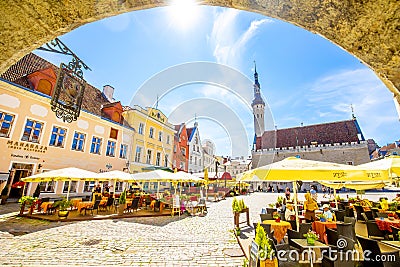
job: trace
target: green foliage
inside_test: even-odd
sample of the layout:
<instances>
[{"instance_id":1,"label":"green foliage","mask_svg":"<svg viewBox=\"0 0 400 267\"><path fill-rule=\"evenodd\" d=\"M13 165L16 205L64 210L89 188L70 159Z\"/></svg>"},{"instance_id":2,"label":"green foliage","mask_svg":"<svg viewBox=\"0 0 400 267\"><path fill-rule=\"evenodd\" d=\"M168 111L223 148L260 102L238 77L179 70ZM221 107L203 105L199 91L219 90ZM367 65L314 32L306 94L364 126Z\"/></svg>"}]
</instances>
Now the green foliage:
<instances>
[{"instance_id":1,"label":"green foliage","mask_svg":"<svg viewBox=\"0 0 400 267\"><path fill-rule=\"evenodd\" d=\"M21 205L26 205L30 206L30 205L34 204L35 200L36 202L37 200L38 199L31 196L25 196L21 197L18 201L20 204Z\"/></svg>"},{"instance_id":2,"label":"green foliage","mask_svg":"<svg viewBox=\"0 0 400 267\"><path fill-rule=\"evenodd\" d=\"M124 190L121 194L119 198L119 204L126 204L126 189L124 189Z\"/></svg>"},{"instance_id":3,"label":"green foliage","mask_svg":"<svg viewBox=\"0 0 400 267\"><path fill-rule=\"evenodd\" d=\"M264 260L267 259L271 259L275 256L275 251L273 250L268 238L263 227L258 223L256 230L256 233L255 242L259 247L259 255L260 259Z\"/></svg>"},{"instance_id":4,"label":"green foliage","mask_svg":"<svg viewBox=\"0 0 400 267\"><path fill-rule=\"evenodd\" d=\"M389 205L389 209L387 210L392 211L396 211L397 210L398 202L394 201L392 202L390 202Z\"/></svg>"},{"instance_id":5,"label":"green foliage","mask_svg":"<svg viewBox=\"0 0 400 267\"><path fill-rule=\"evenodd\" d=\"M232 203L232 208L233 212L240 212L245 209L248 207L245 204L243 199L239 200L236 199L236 197L234 197Z\"/></svg>"},{"instance_id":6,"label":"green foliage","mask_svg":"<svg viewBox=\"0 0 400 267\"><path fill-rule=\"evenodd\" d=\"M68 209L68 208L72 206L72 202L71 201L66 199L67 198L62 198L64 199L55 202L53 206L57 208L59 208L60 211L64 211Z\"/></svg>"},{"instance_id":7,"label":"green foliage","mask_svg":"<svg viewBox=\"0 0 400 267\"><path fill-rule=\"evenodd\" d=\"M278 204L282 204L283 202L283 197L282 196L278 196L277 198L277 202Z\"/></svg>"}]
</instances>

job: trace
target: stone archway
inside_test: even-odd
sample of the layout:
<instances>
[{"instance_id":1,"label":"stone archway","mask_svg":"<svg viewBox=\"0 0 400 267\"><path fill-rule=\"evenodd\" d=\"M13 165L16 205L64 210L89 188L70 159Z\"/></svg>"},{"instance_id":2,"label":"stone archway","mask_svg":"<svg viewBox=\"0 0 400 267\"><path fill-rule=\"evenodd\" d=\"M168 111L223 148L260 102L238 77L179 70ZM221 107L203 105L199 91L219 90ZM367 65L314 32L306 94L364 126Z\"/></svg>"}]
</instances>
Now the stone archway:
<instances>
[{"instance_id":1,"label":"stone archway","mask_svg":"<svg viewBox=\"0 0 400 267\"><path fill-rule=\"evenodd\" d=\"M320 35L333 42L358 58L365 64L370 67L396 97L400 104L400 3L396 0L310 0L306 1L292 0L202 0L200 4L234 8L258 13L271 17L283 20ZM47 42L82 25L108 17L132 11L167 5L169 0L64 0L60 1L46 0L39 1L31 0L21 0L17 1L0 1L0 73L4 72L7 68L23 56Z\"/></svg>"}]
</instances>

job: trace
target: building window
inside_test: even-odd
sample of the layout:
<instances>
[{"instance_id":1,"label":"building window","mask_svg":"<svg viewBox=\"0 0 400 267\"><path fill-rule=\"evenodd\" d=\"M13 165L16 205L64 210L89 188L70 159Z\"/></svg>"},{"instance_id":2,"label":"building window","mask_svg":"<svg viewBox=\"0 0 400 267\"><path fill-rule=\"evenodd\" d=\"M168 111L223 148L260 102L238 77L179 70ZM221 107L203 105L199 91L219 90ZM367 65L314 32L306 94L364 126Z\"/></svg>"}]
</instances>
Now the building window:
<instances>
[{"instance_id":1,"label":"building window","mask_svg":"<svg viewBox=\"0 0 400 267\"><path fill-rule=\"evenodd\" d=\"M61 128L59 127L53 126L52 132L49 145L51 146L60 147L64 147L64 142L66 133L66 129Z\"/></svg>"},{"instance_id":2,"label":"building window","mask_svg":"<svg viewBox=\"0 0 400 267\"><path fill-rule=\"evenodd\" d=\"M118 192L116 191L120 192L123 191L123 182L116 182L116 184L115 191Z\"/></svg>"},{"instance_id":3,"label":"building window","mask_svg":"<svg viewBox=\"0 0 400 267\"><path fill-rule=\"evenodd\" d=\"M190 156L190 163L191 165L193 161L193 157L191 156Z\"/></svg>"},{"instance_id":4,"label":"building window","mask_svg":"<svg viewBox=\"0 0 400 267\"><path fill-rule=\"evenodd\" d=\"M43 129L43 123L31 120L28 119L26 123L23 135L21 139L23 141L27 141L35 143L39 143L39 141L42 129Z\"/></svg>"},{"instance_id":5,"label":"building window","mask_svg":"<svg viewBox=\"0 0 400 267\"><path fill-rule=\"evenodd\" d=\"M141 154L142 148L138 146L136 147L135 158L135 162L140 162L141 156Z\"/></svg>"},{"instance_id":6,"label":"building window","mask_svg":"<svg viewBox=\"0 0 400 267\"><path fill-rule=\"evenodd\" d=\"M92 142L91 146L90 153L96 154L100 154L101 149L102 139L97 137L92 136L94 137L92 137Z\"/></svg>"},{"instance_id":7,"label":"building window","mask_svg":"<svg viewBox=\"0 0 400 267\"><path fill-rule=\"evenodd\" d=\"M115 155L116 142L112 141L109 140L107 144L106 156L114 157Z\"/></svg>"},{"instance_id":8,"label":"building window","mask_svg":"<svg viewBox=\"0 0 400 267\"><path fill-rule=\"evenodd\" d=\"M170 136L168 134L167 137L166 143L169 144L170 144Z\"/></svg>"},{"instance_id":9,"label":"building window","mask_svg":"<svg viewBox=\"0 0 400 267\"><path fill-rule=\"evenodd\" d=\"M199 159L199 164L201 167L201 159Z\"/></svg>"},{"instance_id":10,"label":"building window","mask_svg":"<svg viewBox=\"0 0 400 267\"><path fill-rule=\"evenodd\" d=\"M166 154L164 160L164 167L168 167L168 164L169 158L168 154Z\"/></svg>"},{"instance_id":11,"label":"building window","mask_svg":"<svg viewBox=\"0 0 400 267\"><path fill-rule=\"evenodd\" d=\"M182 155L185 156L186 154L186 149L183 147L182 146L181 151Z\"/></svg>"},{"instance_id":12,"label":"building window","mask_svg":"<svg viewBox=\"0 0 400 267\"><path fill-rule=\"evenodd\" d=\"M41 182L39 183L40 191L41 192L54 192L54 183L56 182L52 181L47 181L49 182Z\"/></svg>"},{"instance_id":13,"label":"building window","mask_svg":"<svg viewBox=\"0 0 400 267\"><path fill-rule=\"evenodd\" d=\"M83 152L84 150L85 134L79 132L75 132L74 135L74 137L72 145L72 150L81 151Z\"/></svg>"},{"instance_id":14,"label":"building window","mask_svg":"<svg viewBox=\"0 0 400 267\"><path fill-rule=\"evenodd\" d=\"M157 152L156 157L156 166L160 166L161 157L161 153L159 152Z\"/></svg>"},{"instance_id":15,"label":"building window","mask_svg":"<svg viewBox=\"0 0 400 267\"><path fill-rule=\"evenodd\" d=\"M143 123L139 123L139 127L138 132L139 134L143 135L144 125Z\"/></svg>"},{"instance_id":16,"label":"building window","mask_svg":"<svg viewBox=\"0 0 400 267\"><path fill-rule=\"evenodd\" d=\"M196 151L196 147L193 143L193 151L195 152Z\"/></svg>"},{"instance_id":17,"label":"building window","mask_svg":"<svg viewBox=\"0 0 400 267\"><path fill-rule=\"evenodd\" d=\"M176 153L177 149L177 145L175 143L173 152Z\"/></svg>"},{"instance_id":18,"label":"building window","mask_svg":"<svg viewBox=\"0 0 400 267\"><path fill-rule=\"evenodd\" d=\"M146 162L147 164L151 164L152 155L152 151L151 150L147 150L147 155Z\"/></svg>"},{"instance_id":19,"label":"building window","mask_svg":"<svg viewBox=\"0 0 400 267\"><path fill-rule=\"evenodd\" d=\"M185 163L184 162L180 162L180 169L183 170L185 169Z\"/></svg>"},{"instance_id":20,"label":"building window","mask_svg":"<svg viewBox=\"0 0 400 267\"><path fill-rule=\"evenodd\" d=\"M77 181L73 181L72 180L71 185L69 192L76 192L77 190ZM65 181L64 184L63 189L63 193L67 193L68 191L68 189L70 181Z\"/></svg>"},{"instance_id":21,"label":"building window","mask_svg":"<svg viewBox=\"0 0 400 267\"><path fill-rule=\"evenodd\" d=\"M149 132L149 137L152 138L154 137L154 128L150 127Z\"/></svg>"},{"instance_id":22,"label":"building window","mask_svg":"<svg viewBox=\"0 0 400 267\"><path fill-rule=\"evenodd\" d=\"M160 130L158 137L158 141L162 142L162 136L163 134Z\"/></svg>"},{"instance_id":23,"label":"building window","mask_svg":"<svg viewBox=\"0 0 400 267\"><path fill-rule=\"evenodd\" d=\"M194 165L197 165L197 157L195 157L194 160Z\"/></svg>"},{"instance_id":24,"label":"building window","mask_svg":"<svg viewBox=\"0 0 400 267\"><path fill-rule=\"evenodd\" d=\"M120 148L120 152L119 157L125 159L126 159L127 149L128 146L125 144L121 144Z\"/></svg>"},{"instance_id":25,"label":"building window","mask_svg":"<svg viewBox=\"0 0 400 267\"><path fill-rule=\"evenodd\" d=\"M0 112L0 137L9 137L14 119L14 115L9 114L2 112Z\"/></svg>"},{"instance_id":26,"label":"building window","mask_svg":"<svg viewBox=\"0 0 400 267\"><path fill-rule=\"evenodd\" d=\"M94 187L95 182L93 181L85 181L84 185L83 192L92 192L92 191Z\"/></svg>"},{"instance_id":27,"label":"building window","mask_svg":"<svg viewBox=\"0 0 400 267\"><path fill-rule=\"evenodd\" d=\"M350 165L354 165L354 162L352 161L347 161L347 163L345 164Z\"/></svg>"}]
</instances>

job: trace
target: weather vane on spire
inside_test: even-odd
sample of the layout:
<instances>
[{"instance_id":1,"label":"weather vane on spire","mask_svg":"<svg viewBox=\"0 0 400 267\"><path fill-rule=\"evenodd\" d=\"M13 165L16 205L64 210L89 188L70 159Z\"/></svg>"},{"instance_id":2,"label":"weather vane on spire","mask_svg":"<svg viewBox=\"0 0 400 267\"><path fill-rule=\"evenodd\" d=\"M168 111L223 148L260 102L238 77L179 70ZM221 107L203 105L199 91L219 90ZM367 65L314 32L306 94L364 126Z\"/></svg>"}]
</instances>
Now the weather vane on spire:
<instances>
[{"instance_id":1,"label":"weather vane on spire","mask_svg":"<svg viewBox=\"0 0 400 267\"><path fill-rule=\"evenodd\" d=\"M354 108L352 104L349 106L351 107L352 117L354 119L356 119L354 112Z\"/></svg>"}]
</instances>

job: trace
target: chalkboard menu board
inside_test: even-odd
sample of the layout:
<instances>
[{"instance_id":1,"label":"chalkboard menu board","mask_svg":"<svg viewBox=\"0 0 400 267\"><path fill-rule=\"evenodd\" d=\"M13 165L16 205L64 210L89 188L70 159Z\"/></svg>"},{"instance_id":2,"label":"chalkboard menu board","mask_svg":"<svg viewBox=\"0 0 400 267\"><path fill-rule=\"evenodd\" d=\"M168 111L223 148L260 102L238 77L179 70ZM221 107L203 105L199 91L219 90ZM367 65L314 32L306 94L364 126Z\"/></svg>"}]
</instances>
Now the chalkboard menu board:
<instances>
[{"instance_id":1,"label":"chalkboard menu board","mask_svg":"<svg viewBox=\"0 0 400 267\"><path fill-rule=\"evenodd\" d=\"M249 248L250 250L249 263L249 267L257 267L258 265L258 253L259 247L257 243L256 244L253 240Z\"/></svg>"}]
</instances>

